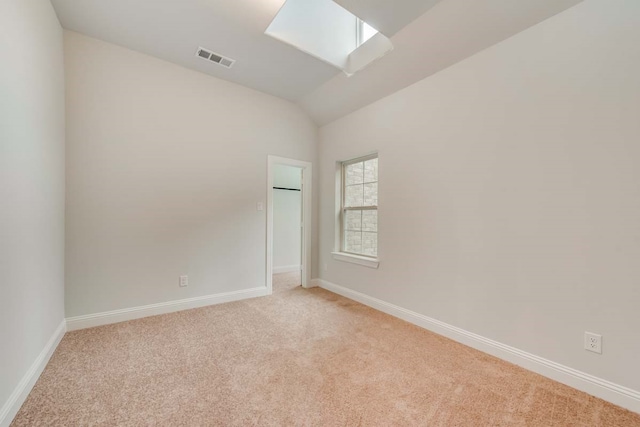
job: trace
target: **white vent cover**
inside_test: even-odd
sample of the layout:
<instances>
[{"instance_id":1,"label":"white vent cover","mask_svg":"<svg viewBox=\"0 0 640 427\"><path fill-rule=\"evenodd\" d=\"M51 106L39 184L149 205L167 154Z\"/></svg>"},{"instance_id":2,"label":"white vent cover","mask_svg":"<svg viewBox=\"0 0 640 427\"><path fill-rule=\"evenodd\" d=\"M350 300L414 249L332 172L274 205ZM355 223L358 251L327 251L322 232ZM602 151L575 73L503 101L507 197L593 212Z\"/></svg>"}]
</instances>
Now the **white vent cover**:
<instances>
[{"instance_id":1,"label":"white vent cover","mask_svg":"<svg viewBox=\"0 0 640 427\"><path fill-rule=\"evenodd\" d=\"M200 58L220 65L227 68L231 68L235 62L235 60L225 57L221 55L208 50L201 47L199 47L195 55Z\"/></svg>"}]
</instances>

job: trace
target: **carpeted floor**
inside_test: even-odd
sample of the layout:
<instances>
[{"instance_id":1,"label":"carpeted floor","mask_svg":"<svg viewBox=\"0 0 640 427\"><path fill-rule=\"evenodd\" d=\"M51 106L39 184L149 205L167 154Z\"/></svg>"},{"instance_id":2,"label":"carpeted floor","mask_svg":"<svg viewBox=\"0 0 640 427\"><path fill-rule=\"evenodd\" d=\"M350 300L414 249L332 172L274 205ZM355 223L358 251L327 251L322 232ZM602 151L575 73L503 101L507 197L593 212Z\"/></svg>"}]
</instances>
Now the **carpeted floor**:
<instances>
[{"instance_id":1,"label":"carpeted floor","mask_svg":"<svg viewBox=\"0 0 640 427\"><path fill-rule=\"evenodd\" d=\"M286 274L276 276L273 296L208 307L67 333L14 421L13 426L254 426L633 426L640 426L640 416L339 296L321 289L306 290L298 286L299 278Z\"/></svg>"},{"instance_id":2,"label":"carpeted floor","mask_svg":"<svg viewBox=\"0 0 640 427\"><path fill-rule=\"evenodd\" d=\"M299 271L295 273L290 273L274 274L272 283L273 289L273 293L277 293L290 291L296 288L301 286L301 275Z\"/></svg>"}]
</instances>

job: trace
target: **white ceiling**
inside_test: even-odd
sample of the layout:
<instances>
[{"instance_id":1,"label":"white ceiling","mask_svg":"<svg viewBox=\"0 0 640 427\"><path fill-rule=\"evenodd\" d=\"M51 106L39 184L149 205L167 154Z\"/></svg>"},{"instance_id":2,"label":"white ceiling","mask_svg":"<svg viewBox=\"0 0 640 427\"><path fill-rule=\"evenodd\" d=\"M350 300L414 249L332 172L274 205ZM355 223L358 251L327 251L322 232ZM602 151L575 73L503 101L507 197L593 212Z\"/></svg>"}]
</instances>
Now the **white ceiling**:
<instances>
[{"instance_id":1,"label":"white ceiling","mask_svg":"<svg viewBox=\"0 0 640 427\"><path fill-rule=\"evenodd\" d=\"M370 66L350 77L337 75L298 101L317 124L323 125L354 111L423 79L577 4L583 0L442 0L416 20L391 37L394 50ZM355 2L359 0L343 0Z\"/></svg>"},{"instance_id":2,"label":"white ceiling","mask_svg":"<svg viewBox=\"0 0 640 427\"><path fill-rule=\"evenodd\" d=\"M583 0L334 0L371 24L393 40L395 50L352 77L347 77L334 67L264 34L265 30L284 2L278 0L51 0L64 28L119 45L264 92L300 103L318 124L324 124L411 84L564 10ZM236 60L232 68L228 69L195 57L195 51L200 46Z\"/></svg>"},{"instance_id":3,"label":"white ceiling","mask_svg":"<svg viewBox=\"0 0 640 427\"><path fill-rule=\"evenodd\" d=\"M297 100L341 71L292 47L263 34L285 0L51 0L64 28L119 45L224 79L290 100ZM196 50L199 46L236 60L232 68L228 69L195 57Z\"/></svg>"},{"instance_id":4,"label":"white ceiling","mask_svg":"<svg viewBox=\"0 0 640 427\"><path fill-rule=\"evenodd\" d=\"M416 19L441 0L403 0L399 1L379 0L333 0L337 3L361 19L386 36L390 37L394 35L408 24Z\"/></svg>"}]
</instances>

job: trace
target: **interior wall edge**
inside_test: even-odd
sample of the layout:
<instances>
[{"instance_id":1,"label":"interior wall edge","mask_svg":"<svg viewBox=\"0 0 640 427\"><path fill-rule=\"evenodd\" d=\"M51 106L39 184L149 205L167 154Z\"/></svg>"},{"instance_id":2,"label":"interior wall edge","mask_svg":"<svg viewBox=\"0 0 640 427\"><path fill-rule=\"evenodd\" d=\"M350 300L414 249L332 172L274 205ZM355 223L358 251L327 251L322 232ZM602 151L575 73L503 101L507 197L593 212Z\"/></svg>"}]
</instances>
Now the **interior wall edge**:
<instances>
[{"instance_id":1,"label":"interior wall edge","mask_svg":"<svg viewBox=\"0 0 640 427\"><path fill-rule=\"evenodd\" d=\"M234 291L159 303L84 315L67 318L66 322L68 330L72 331L106 325L158 315L171 313L179 311L243 300L267 295L267 287L256 287L256 288Z\"/></svg>"},{"instance_id":2,"label":"interior wall edge","mask_svg":"<svg viewBox=\"0 0 640 427\"><path fill-rule=\"evenodd\" d=\"M24 402L42 373L67 330L64 318L38 356L24 375L9 398L4 404L0 410L0 427L9 427Z\"/></svg>"}]
</instances>

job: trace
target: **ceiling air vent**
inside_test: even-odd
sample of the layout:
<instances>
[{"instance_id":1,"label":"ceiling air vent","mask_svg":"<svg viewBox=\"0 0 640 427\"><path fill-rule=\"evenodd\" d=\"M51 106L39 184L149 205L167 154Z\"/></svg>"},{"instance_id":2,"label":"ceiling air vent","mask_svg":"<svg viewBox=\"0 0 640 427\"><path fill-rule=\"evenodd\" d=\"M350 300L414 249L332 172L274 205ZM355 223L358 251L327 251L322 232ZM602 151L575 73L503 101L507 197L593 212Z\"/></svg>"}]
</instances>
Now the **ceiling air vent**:
<instances>
[{"instance_id":1,"label":"ceiling air vent","mask_svg":"<svg viewBox=\"0 0 640 427\"><path fill-rule=\"evenodd\" d=\"M231 68L235 61L235 60L228 58L208 50L201 47L199 47L196 53L196 56L205 60L218 64L227 68Z\"/></svg>"}]
</instances>

